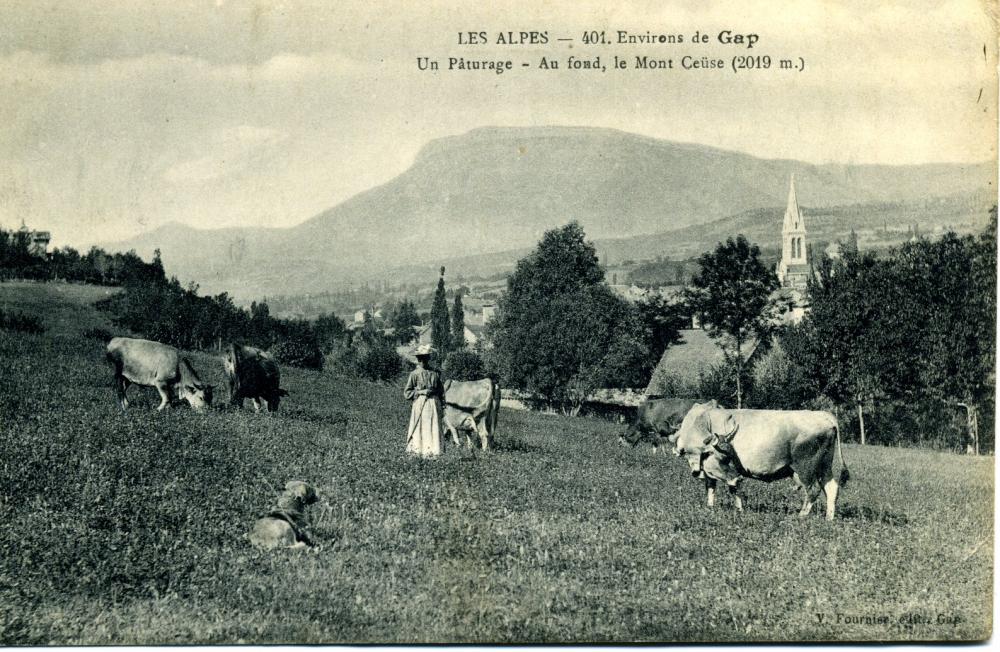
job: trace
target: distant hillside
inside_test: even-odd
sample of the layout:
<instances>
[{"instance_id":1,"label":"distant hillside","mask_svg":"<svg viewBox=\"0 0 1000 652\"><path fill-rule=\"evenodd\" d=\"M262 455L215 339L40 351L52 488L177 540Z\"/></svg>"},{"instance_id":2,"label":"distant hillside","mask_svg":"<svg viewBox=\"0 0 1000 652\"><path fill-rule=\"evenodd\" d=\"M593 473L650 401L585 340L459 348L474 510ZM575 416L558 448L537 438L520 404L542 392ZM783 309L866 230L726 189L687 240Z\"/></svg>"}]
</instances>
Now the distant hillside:
<instances>
[{"instance_id":1,"label":"distant hillside","mask_svg":"<svg viewBox=\"0 0 1000 652\"><path fill-rule=\"evenodd\" d=\"M857 233L862 248L881 247L898 244L913 236L910 230L915 224L919 233L930 237L950 229L960 233L979 232L988 225L988 210L993 204L987 196L973 194L963 197L941 198L917 202L860 204L825 208L802 207L809 242L833 242L844 239L852 229ZM615 263L628 259L636 260L660 256L677 260L698 256L730 236L742 234L763 248L780 248L783 206L747 211L721 219L657 234L596 242L602 261Z\"/></svg>"},{"instance_id":2,"label":"distant hillside","mask_svg":"<svg viewBox=\"0 0 1000 652\"><path fill-rule=\"evenodd\" d=\"M753 223L754 211L779 211L785 202L789 174L795 173L800 202L814 209L873 203L924 205L933 215L938 198L995 194L993 165L850 166L809 164L787 160L767 160L715 148L658 140L606 129L552 128L485 128L428 143L407 171L385 184L362 193L293 228L202 230L172 224L134 239L104 247L135 250L146 257L159 247L168 272L199 283L209 292L227 290L239 296L315 291L370 278L386 278L391 268L434 266L451 259L473 261L479 256L532 248L544 231L573 219L580 221L591 239L618 241L622 247L638 246L648 255L665 242L671 249L656 252L667 256L697 250L705 241L699 233L705 226L736 214ZM758 215L762 234L770 212Z\"/></svg>"}]
</instances>

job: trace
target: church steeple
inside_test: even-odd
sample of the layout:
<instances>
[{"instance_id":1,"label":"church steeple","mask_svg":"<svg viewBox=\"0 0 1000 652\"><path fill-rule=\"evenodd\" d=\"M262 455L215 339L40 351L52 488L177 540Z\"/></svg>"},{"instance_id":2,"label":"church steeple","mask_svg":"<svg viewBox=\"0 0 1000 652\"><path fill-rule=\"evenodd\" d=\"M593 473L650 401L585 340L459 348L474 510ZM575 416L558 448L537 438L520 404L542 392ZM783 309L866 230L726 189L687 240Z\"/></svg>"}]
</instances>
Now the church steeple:
<instances>
[{"instance_id":1,"label":"church steeple","mask_svg":"<svg viewBox=\"0 0 1000 652\"><path fill-rule=\"evenodd\" d=\"M806 264L806 247L805 243L806 229L802 213L798 206L795 192L794 173L790 179L790 184L787 207L785 212L782 233L783 246L782 259L785 265Z\"/></svg>"},{"instance_id":2,"label":"church steeple","mask_svg":"<svg viewBox=\"0 0 1000 652\"><path fill-rule=\"evenodd\" d=\"M782 254L777 271L782 286L786 287L804 285L807 274L801 270L808 264L806 240L806 229L803 216L797 202L794 179L794 173L790 179L790 185L787 204L784 216L782 232Z\"/></svg>"}]
</instances>

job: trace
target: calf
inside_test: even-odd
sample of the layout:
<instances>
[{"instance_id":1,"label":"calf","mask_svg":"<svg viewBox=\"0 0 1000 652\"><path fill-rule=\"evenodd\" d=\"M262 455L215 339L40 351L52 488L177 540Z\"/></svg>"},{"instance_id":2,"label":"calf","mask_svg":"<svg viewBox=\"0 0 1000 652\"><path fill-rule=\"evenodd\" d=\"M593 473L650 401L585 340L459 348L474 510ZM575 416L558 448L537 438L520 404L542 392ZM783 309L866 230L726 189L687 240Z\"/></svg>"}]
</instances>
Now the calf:
<instances>
[{"instance_id":1,"label":"calf","mask_svg":"<svg viewBox=\"0 0 1000 652\"><path fill-rule=\"evenodd\" d=\"M444 383L445 393L444 401L445 425L452 434L453 441L458 442L456 429L473 429L478 432L483 450L488 450L494 438L500 402L500 389L492 379L485 378L477 381L457 381L449 380Z\"/></svg>"}]
</instances>

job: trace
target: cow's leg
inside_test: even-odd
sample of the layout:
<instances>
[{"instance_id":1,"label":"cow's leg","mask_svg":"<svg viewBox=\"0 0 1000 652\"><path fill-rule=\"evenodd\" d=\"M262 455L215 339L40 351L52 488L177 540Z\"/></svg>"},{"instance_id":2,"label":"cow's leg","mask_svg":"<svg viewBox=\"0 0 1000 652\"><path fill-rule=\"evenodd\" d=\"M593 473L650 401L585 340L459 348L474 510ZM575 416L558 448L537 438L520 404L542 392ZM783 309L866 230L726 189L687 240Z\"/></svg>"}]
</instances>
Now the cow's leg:
<instances>
[{"instance_id":1,"label":"cow's leg","mask_svg":"<svg viewBox=\"0 0 1000 652\"><path fill-rule=\"evenodd\" d=\"M731 496L733 497L737 511L742 512L744 511L744 504L743 499L739 493L739 480L728 485L728 489Z\"/></svg>"},{"instance_id":2,"label":"cow's leg","mask_svg":"<svg viewBox=\"0 0 1000 652\"><path fill-rule=\"evenodd\" d=\"M128 381L123 375L116 375L113 382L120 407L123 411L126 410L129 404L127 397Z\"/></svg>"},{"instance_id":3,"label":"cow's leg","mask_svg":"<svg viewBox=\"0 0 1000 652\"><path fill-rule=\"evenodd\" d=\"M259 412L261 409L261 401L259 397L255 397L251 399L254 406L255 412Z\"/></svg>"},{"instance_id":4,"label":"cow's leg","mask_svg":"<svg viewBox=\"0 0 1000 652\"><path fill-rule=\"evenodd\" d=\"M826 507L826 519L831 521L834 520L835 515L836 503L839 490L839 483L835 478L831 478L824 484L824 491L826 495L827 502Z\"/></svg>"},{"instance_id":5,"label":"cow's leg","mask_svg":"<svg viewBox=\"0 0 1000 652\"><path fill-rule=\"evenodd\" d=\"M800 516L807 516L811 511L816 498L821 490L821 487L815 479L810 478L808 481L803 481L804 496L803 505L799 513Z\"/></svg>"},{"instance_id":6,"label":"cow's leg","mask_svg":"<svg viewBox=\"0 0 1000 652\"><path fill-rule=\"evenodd\" d=\"M161 411L170 403L170 390L167 384L157 382L155 386L161 397L161 402L157 408L157 411Z\"/></svg>"},{"instance_id":7,"label":"cow's leg","mask_svg":"<svg viewBox=\"0 0 1000 652\"><path fill-rule=\"evenodd\" d=\"M713 479L705 477L705 481L707 500L707 507L714 507L715 503L716 491L716 481Z\"/></svg>"},{"instance_id":8,"label":"cow's leg","mask_svg":"<svg viewBox=\"0 0 1000 652\"><path fill-rule=\"evenodd\" d=\"M452 441L455 446L458 446L460 443L457 433L457 428L446 419L445 420L445 426L451 436Z\"/></svg>"},{"instance_id":9,"label":"cow's leg","mask_svg":"<svg viewBox=\"0 0 1000 652\"><path fill-rule=\"evenodd\" d=\"M483 421L479 423L477 428L481 444L481 447L484 452L490 450L489 433L484 419Z\"/></svg>"}]
</instances>

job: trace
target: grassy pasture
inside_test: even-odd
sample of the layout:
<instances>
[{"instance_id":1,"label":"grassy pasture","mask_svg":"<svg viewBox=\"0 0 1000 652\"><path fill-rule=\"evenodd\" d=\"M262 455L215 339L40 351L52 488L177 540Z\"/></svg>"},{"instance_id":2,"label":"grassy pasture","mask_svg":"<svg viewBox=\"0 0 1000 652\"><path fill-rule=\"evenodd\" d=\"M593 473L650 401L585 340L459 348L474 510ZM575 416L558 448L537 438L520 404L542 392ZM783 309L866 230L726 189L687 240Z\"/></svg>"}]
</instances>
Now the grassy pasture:
<instances>
[{"instance_id":1,"label":"grassy pasture","mask_svg":"<svg viewBox=\"0 0 1000 652\"><path fill-rule=\"evenodd\" d=\"M778 640L980 640L991 633L993 546L993 460L918 450L845 447L853 478L842 494L842 520L795 517L799 499L790 482L748 483L749 512L737 515L725 495L714 511L703 506L703 492L679 459L619 447L615 440L620 428L609 423L504 410L499 419L499 451L474 457L454 448L435 462L409 459L402 452L408 408L400 389L325 373L283 369L283 385L292 393L276 415L221 409L201 414L182 408L158 413L153 389L125 415L115 405L101 342L79 336L82 330L110 326L88 306L106 291L101 288L0 283L0 306L41 316L50 330L40 335L0 333L0 644L296 642L450 642ZM316 552L258 553L243 536L272 502L276 488L293 477L314 483L323 497L312 513L322 548ZM221 362L209 355L193 354L194 365L208 382L222 383Z\"/></svg>"}]
</instances>

